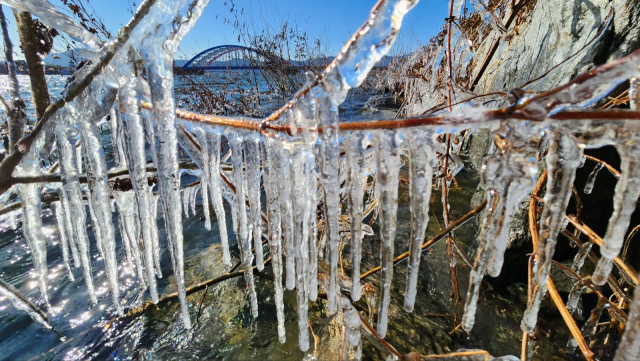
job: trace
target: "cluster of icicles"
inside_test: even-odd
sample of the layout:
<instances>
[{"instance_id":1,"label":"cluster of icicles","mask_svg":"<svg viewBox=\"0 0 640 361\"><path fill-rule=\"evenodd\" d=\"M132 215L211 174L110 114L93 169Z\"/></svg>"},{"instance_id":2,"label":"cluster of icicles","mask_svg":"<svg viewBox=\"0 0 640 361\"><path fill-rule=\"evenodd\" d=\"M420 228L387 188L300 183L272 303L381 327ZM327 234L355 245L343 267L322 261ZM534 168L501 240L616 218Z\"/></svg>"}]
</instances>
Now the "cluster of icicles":
<instances>
[{"instance_id":1,"label":"cluster of icicles","mask_svg":"<svg viewBox=\"0 0 640 361\"><path fill-rule=\"evenodd\" d=\"M158 202L164 219L185 328L191 326L186 298L183 264L182 213L194 213L196 194L200 189L207 229L211 228L210 201L216 214L225 265L231 263L223 199L229 203L253 316L259 316L252 267L265 268L262 240L266 236L272 259L279 339L285 341L283 288L297 291L300 350L309 349L307 303L317 299L319 286L326 291L328 312L335 313L342 309L349 344L359 350L361 324L359 316L346 297L339 297L338 266L340 243L351 239L352 269L351 300L361 299L360 268L365 200L378 199L381 268L377 330L379 337L386 336L391 292L400 168L408 158L410 174L411 240L404 308L411 313L415 304L419 265L429 212L428 208L437 159L436 152L446 153L438 136L468 128L487 128L507 139L507 146L486 159L481 175L489 206L483 222L463 318L464 329L472 329L480 283L485 273L495 276L500 273L508 240L509 222L519 202L531 192L537 181L538 142L545 133L548 140L547 168L548 178L540 226L540 243L532 278L532 293L522 323L523 331L533 332L551 268L556 239L561 229L576 170L581 164L583 148L615 144L622 158L622 174L615 191L615 207L601 252L603 256L592 278L596 284L603 284L622 245L640 188L640 165L637 160L639 129L635 121L555 121L545 117L572 106L587 107L623 81L638 76L639 53L596 76L542 97L523 98L518 104L522 112L542 121L497 120L487 117L488 108L466 107L449 114L446 122L404 130L340 131L338 108L351 88L358 87L374 64L390 49L403 17L417 1L397 0L382 1L359 33L322 75L309 77L307 85L274 121L297 130L293 135L262 133L177 119L173 95L173 53L181 38L196 21L207 1L159 0L105 72L95 79L88 89L56 115L47 132L55 137L60 159L60 201L53 204L58 225L65 264L70 271L71 255L75 266L82 268L91 300L97 302L92 281L83 192L86 197L98 247L107 271L111 296L118 313L124 313L120 303L111 197L115 199L127 262L135 266L140 287L148 289L153 303L159 300L155 279L161 277L158 232L156 223ZM41 230L39 185L23 185L19 191L23 206L23 227L32 255L41 293L47 303L45 238ZM107 167L97 126L109 116L117 168L127 168L134 191L123 192L111 189L107 180ZM640 296L637 290L618 355L637 355L640 347ZM178 161L178 143L198 166L199 187L181 191ZM37 154L46 148L44 135L25 157L17 175L41 175ZM232 168L229 181L221 167L222 136L228 140ZM157 196L147 181L147 155L157 171ZM351 237L341 237L341 203L346 205ZM41 8L28 9L46 19L53 10L40 1ZM318 263L321 258L328 264L328 277L318 277ZM142 99L150 99L153 111L142 110ZM317 219L318 202L324 203L324 219ZM86 186L79 182L83 166L88 177ZM630 94L633 101L638 95L634 78ZM364 186L369 176L376 182L373 190ZM261 205L261 183L266 193L266 205ZM141 63L146 70L146 80L141 77Z\"/></svg>"}]
</instances>

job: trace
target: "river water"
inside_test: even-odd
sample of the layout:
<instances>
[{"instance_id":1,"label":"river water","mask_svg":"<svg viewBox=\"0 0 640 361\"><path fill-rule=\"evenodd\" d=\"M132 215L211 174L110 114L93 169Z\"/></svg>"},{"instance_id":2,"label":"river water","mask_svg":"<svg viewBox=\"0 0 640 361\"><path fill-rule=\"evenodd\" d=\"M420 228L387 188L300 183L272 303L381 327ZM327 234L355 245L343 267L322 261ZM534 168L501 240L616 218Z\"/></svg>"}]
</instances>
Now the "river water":
<instances>
[{"instance_id":1,"label":"river water","mask_svg":"<svg viewBox=\"0 0 640 361\"><path fill-rule=\"evenodd\" d=\"M72 268L76 280L72 282L63 266L58 234L49 207L44 204L43 229L48 241L49 293L54 314L49 316L52 326L67 337L64 341L0 298L0 360L108 360L140 359L181 360L211 359L230 360L264 360L337 359L342 333L325 311L326 304L322 300L310 304L310 322L317 339L306 354L298 351L296 303L295 291L285 291L285 303L287 342L279 344L270 266L266 268L262 277L256 277L260 316L252 319L243 278L230 279L188 297L194 327L187 331L183 329L177 300L148 308L134 316L118 317L111 305L103 263L95 244L90 220L86 224L92 245L91 257L99 304L91 307L80 268ZM486 300L480 302L475 330L469 335L453 328L449 259L444 244L439 244L423 255L415 311L410 314L403 310L404 287L406 262L395 265L392 301L387 341L404 354L415 350L423 354L451 352L463 348L482 348L494 355L519 354L521 332L519 328L520 317L525 307L521 296L527 292L523 285L513 285L509 291L497 295L487 292ZM198 198L196 215L183 220L185 265L186 287L224 274L217 224L213 219L210 232L204 228L202 204ZM0 277L17 287L27 297L43 308L27 245L20 228L14 230L5 222L0 224ZM471 209L470 203L478 184L478 172L468 165L457 176L449 195L452 219L457 219ZM134 272L124 264L124 250L118 233L117 238L122 298L127 313L150 300L148 294L137 289ZM393 117L397 109L365 108L369 93L353 93L341 108L342 121ZM410 214L405 170L399 191L398 226L395 250L396 255L409 250ZM158 226L163 249L161 265L164 277L157 282L161 297L176 290L163 224L160 219ZM431 237L443 228L441 197L439 189L433 192L427 238ZM364 239L362 271L379 266L377 235ZM471 220L455 232L456 240L467 250L474 244L478 224ZM543 358L557 356L567 339L566 333L555 331L556 343L541 345L540 354ZM387 356L363 338L364 360L383 360ZM469 267L458 257L458 273L460 288L464 295L468 282ZM54 100L66 82L65 76L47 76ZM239 258L231 223L231 210L227 208L229 238L235 263ZM350 276L349 247L345 247L341 264L346 276ZM29 99L27 76L20 76L24 99ZM0 79L0 94L7 96L6 76ZM182 184L191 183L195 178L183 173ZM368 281L377 289L379 279L373 275ZM366 309L365 297L358 304ZM264 107L278 107L276 101ZM34 119L31 103L28 114ZM112 220L116 225L118 220L115 212Z\"/></svg>"}]
</instances>

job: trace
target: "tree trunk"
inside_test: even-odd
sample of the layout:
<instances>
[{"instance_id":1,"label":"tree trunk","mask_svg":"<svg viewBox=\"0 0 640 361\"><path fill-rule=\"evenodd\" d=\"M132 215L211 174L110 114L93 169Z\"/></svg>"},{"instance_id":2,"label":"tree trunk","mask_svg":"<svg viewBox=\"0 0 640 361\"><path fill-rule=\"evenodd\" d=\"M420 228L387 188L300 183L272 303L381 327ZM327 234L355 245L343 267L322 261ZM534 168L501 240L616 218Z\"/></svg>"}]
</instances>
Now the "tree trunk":
<instances>
[{"instance_id":1,"label":"tree trunk","mask_svg":"<svg viewBox=\"0 0 640 361\"><path fill-rule=\"evenodd\" d=\"M18 12L14 10L14 15L17 22L18 32L25 57L29 70L32 95L34 102L37 119L41 118L45 110L50 103L49 94L45 76L43 60L38 53L38 39L35 24L29 12Z\"/></svg>"},{"instance_id":2,"label":"tree trunk","mask_svg":"<svg viewBox=\"0 0 640 361\"><path fill-rule=\"evenodd\" d=\"M7 27L6 21L1 5L0 8L0 26L2 30L5 48L5 55L8 73L10 87L9 91L11 99L8 100L7 105L8 122L7 126L8 130L9 146L6 152L12 153L16 142L22 138L24 132L25 118L24 110L26 106L20 95L19 84L16 73L16 66L13 57L13 46L9 37Z\"/></svg>"}]
</instances>

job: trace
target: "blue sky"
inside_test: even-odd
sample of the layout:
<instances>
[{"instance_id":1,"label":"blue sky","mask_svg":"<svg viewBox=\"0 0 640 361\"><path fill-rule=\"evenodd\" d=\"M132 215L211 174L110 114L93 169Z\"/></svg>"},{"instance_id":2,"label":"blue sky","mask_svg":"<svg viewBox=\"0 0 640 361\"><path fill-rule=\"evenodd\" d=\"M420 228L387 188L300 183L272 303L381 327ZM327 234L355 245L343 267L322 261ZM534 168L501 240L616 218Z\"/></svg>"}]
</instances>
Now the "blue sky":
<instances>
[{"instance_id":1,"label":"blue sky","mask_svg":"<svg viewBox=\"0 0 640 361\"><path fill-rule=\"evenodd\" d=\"M345 42L367 18L376 0L233 0L235 8L243 8L247 18L253 18L256 29L263 29L266 25L281 24L285 21L301 30L305 30L311 38L321 38L327 43L329 53L336 54ZM223 18L229 16L230 0L210 0L209 4L192 30L183 40L176 58L188 59L201 51L214 46L228 44L237 44L237 34L231 24L224 23ZM420 44L424 44L441 29L447 14L447 0L422 0L404 19L402 31L395 47L405 52L414 49ZM140 0L89 0L89 4L102 19L107 28L114 34L131 18L131 10L139 6ZM18 44L18 38L12 13L8 7L2 6L9 23L9 28L14 44ZM51 3L68 12L62 5L60 0L50 0ZM16 45L17 59L22 57Z\"/></svg>"}]
</instances>

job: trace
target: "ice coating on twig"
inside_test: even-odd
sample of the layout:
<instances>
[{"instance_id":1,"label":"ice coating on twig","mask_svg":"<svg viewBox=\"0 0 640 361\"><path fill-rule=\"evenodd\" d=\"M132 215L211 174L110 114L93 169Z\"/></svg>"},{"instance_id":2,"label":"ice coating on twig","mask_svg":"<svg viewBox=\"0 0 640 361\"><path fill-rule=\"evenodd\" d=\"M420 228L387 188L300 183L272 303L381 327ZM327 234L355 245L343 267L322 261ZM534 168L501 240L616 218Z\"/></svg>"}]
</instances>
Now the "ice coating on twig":
<instances>
[{"instance_id":1,"label":"ice coating on twig","mask_svg":"<svg viewBox=\"0 0 640 361\"><path fill-rule=\"evenodd\" d=\"M47 315L25 297L12 285L0 279L0 294L8 299L14 307L25 312L35 321L41 324L48 329L54 329L48 322Z\"/></svg>"}]
</instances>

